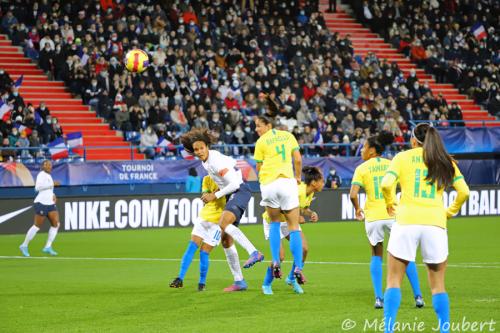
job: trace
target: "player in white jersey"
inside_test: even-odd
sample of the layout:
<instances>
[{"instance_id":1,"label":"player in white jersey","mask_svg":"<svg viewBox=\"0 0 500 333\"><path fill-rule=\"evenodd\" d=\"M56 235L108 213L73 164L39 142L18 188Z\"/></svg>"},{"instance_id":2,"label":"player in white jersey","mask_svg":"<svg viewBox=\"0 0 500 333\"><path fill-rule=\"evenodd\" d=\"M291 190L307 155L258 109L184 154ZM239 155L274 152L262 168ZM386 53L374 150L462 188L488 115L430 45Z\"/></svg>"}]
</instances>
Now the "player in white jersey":
<instances>
[{"instance_id":1,"label":"player in white jersey","mask_svg":"<svg viewBox=\"0 0 500 333\"><path fill-rule=\"evenodd\" d=\"M51 226L49 230L47 242L42 251L47 254L54 256L58 255L52 248L52 244L56 237L59 226L59 214L56 205L56 197L53 191L54 186L58 186L59 182L54 182L50 174L52 170L52 164L49 160L45 160L42 164L42 171L37 175L35 187L35 191L38 193L34 201L35 216L34 220L34 224L27 232L24 242L21 244L20 249L22 253L25 257L29 257L28 246L29 243L40 229L46 217L49 219Z\"/></svg>"},{"instance_id":2,"label":"player in white jersey","mask_svg":"<svg viewBox=\"0 0 500 333\"><path fill-rule=\"evenodd\" d=\"M201 160L204 168L218 186L219 190L214 193L203 193L202 200L206 203L213 201L226 195L227 200L224 210L219 221L219 225L224 232L222 238L222 242L231 271L235 280L234 284L224 290L230 292L244 290L248 288L244 281L239 262L239 258L236 248L233 243L233 239L244 248L250 256L244 265L244 269L252 266L256 263L264 260L263 254L259 252L238 227L241 218L246 209L251 196L251 192L249 186L244 182L241 171L236 166L236 161L231 157L224 155L217 151L209 149L211 144L214 140L212 136L207 129L194 129L182 136L181 141L186 151L192 153Z\"/></svg>"}]
</instances>

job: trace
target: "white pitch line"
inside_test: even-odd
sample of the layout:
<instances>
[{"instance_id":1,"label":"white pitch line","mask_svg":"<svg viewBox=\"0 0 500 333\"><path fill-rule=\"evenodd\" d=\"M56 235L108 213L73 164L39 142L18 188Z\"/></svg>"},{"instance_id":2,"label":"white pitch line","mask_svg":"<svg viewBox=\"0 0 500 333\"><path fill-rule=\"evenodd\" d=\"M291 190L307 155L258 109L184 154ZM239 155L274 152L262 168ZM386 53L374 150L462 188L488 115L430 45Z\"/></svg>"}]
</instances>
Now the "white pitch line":
<instances>
[{"instance_id":1,"label":"white pitch line","mask_svg":"<svg viewBox=\"0 0 500 333\"><path fill-rule=\"evenodd\" d=\"M32 259L39 260L72 260L95 261L149 261L172 262L180 262L181 258L117 258L95 257L34 257L12 256L0 256L0 259L17 259L28 260ZM456 268L500 268L500 265L492 265L489 263L459 263L455 264L448 264L447 267ZM320 265L358 265L365 266L370 264L367 262L343 262L321 261L307 261L307 264ZM211 259L210 262L226 262L226 260L218 259ZM418 266L425 266L425 264L418 264ZM193 261L199 261L199 259L193 259ZM285 261L285 263L291 263L291 261Z\"/></svg>"}]
</instances>

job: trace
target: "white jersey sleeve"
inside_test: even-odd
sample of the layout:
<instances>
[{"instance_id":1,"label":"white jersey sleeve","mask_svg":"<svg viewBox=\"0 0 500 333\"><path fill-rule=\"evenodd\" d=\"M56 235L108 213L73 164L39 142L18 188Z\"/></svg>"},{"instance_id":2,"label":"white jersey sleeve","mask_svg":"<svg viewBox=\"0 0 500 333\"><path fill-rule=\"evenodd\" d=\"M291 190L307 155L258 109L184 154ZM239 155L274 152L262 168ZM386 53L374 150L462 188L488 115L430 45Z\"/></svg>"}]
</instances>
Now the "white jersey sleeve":
<instances>
[{"instance_id":1,"label":"white jersey sleeve","mask_svg":"<svg viewBox=\"0 0 500 333\"><path fill-rule=\"evenodd\" d=\"M231 157L224 155L219 152L214 150L209 150L209 157L203 165L207 172L217 184L220 190L215 193L216 197L219 198L232 193L238 189L243 182L243 178L240 170L236 168L236 161Z\"/></svg>"},{"instance_id":2,"label":"white jersey sleeve","mask_svg":"<svg viewBox=\"0 0 500 333\"><path fill-rule=\"evenodd\" d=\"M43 171L41 171L37 176L35 185L35 189L38 193L34 201L36 203L40 203L44 205L54 205L53 193L54 183L51 175Z\"/></svg>"}]
</instances>

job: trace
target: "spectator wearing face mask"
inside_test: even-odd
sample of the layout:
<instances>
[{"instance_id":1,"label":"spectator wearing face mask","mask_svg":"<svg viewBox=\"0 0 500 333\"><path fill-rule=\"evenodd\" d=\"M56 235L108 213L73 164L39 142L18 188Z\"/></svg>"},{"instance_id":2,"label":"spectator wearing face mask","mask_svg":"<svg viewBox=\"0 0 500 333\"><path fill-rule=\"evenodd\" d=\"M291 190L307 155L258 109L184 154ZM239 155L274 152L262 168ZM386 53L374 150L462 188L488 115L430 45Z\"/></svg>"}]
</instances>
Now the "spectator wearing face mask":
<instances>
[{"instance_id":1,"label":"spectator wearing face mask","mask_svg":"<svg viewBox=\"0 0 500 333\"><path fill-rule=\"evenodd\" d=\"M141 136L140 143L141 149L140 147L139 151L146 154L147 158L153 158L155 155L155 150L153 147L157 145L158 139L158 137L156 133L151 126L147 126L149 127L143 132Z\"/></svg>"},{"instance_id":2,"label":"spectator wearing face mask","mask_svg":"<svg viewBox=\"0 0 500 333\"><path fill-rule=\"evenodd\" d=\"M13 29L14 26L18 24L18 21L11 10L9 10L3 17L1 21L1 24L2 32L8 34L12 33Z\"/></svg>"},{"instance_id":3,"label":"spectator wearing face mask","mask_svg":"<svg viewBox=\"0 0 500 333\"><path fill-rule=\"evenodd\" d=\"M25 104L24 99L20 95L18 89L19 88L14 88L13 87L12 92L8 98L8 102L12 105L14 109L18 109L16 108L21 107L24 109L26 105Z\"/></svg>"},{"instance_id":4,"label":"spectator wearing face mask","mask_svg":"<svg viewBox=\"0 0 500 333\"><path fill-rule=\"evenodd\" d=\"M334 168L331 168L328 176L326 180L325 186L328 188L332 189L336 189L340 187L342 185L342 181L340 176L339 176Z\"/></svg>"}]
</instances>

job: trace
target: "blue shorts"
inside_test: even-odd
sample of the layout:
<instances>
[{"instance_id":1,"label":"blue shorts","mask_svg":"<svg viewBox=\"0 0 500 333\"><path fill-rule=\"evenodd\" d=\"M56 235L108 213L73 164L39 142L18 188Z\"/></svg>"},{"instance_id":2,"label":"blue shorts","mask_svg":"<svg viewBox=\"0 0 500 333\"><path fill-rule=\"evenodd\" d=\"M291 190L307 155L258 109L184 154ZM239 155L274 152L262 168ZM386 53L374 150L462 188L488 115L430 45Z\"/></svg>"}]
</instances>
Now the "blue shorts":
<instances>
[{"instance_id":1,"label":"blue shorts","mask_svg":"<svg viewBox=\"0 0 500 333\"><path fill-rule=\"evenodd\" d=\"M234 192L230 195L225 198L227 198L227 202L224 210L232 212L236 216L236 220L233 224L238 227L240 220L248 205L248 203L252 196L250 189L247 183L243 182L240 186L238 190Z\"/></svg>"},{"instance_id":2,"label":"blue shorts","mask_svg":"<svg viewBox=\"0 0 500 333\"><path fill-rule=\"evenodd\" d=\"M35 202L37 203L34 203L35 214L38 215L45 216L45 217L49 215L47 214L58 209L55 204L51 205L45 205Z\"/></svg>"}]
</instances>

